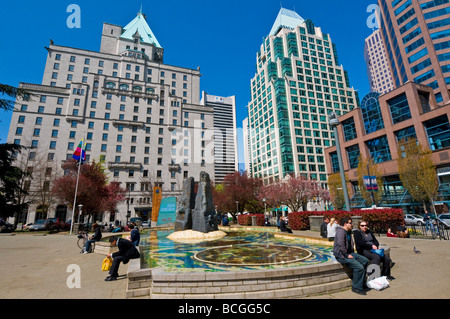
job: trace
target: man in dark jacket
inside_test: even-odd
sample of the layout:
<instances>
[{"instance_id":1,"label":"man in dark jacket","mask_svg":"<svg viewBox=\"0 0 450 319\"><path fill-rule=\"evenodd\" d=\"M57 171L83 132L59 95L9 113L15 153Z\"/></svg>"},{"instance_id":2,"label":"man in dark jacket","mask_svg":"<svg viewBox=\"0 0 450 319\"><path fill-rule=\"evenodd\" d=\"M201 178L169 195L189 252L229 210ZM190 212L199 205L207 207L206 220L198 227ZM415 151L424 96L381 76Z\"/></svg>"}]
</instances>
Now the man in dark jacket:
<instances>
[{"instance_id":1,"label":"man in dark jacket","mask_svg":"<svg viewBox=\"0 0 450 319\"><path fill-rule=\"evenodd\" d=\"M354 252L353 247L354 245L352 237L352 222L350 218L345 217L340 220L340 227L336 228L336 233L334 241L333 253L337 261L353 270L352 287L352 291L359 294L365 295L364 286L364 282L366 274L366 268L369 262L367 258Z\"/></svg>"},{"instance_id":2,"label":"man in dark jacket","mask_svg":"<svg viewBox=\"0 0 450 319\"><path fill-rule=\"evenodd\" d=\"M292 233L292 230L291 229L287 227L286 217L285 216L281 216L280 219L280 228L281 232L285 232Z\"/></svg>"},{"instance_id":3,"label":"man in dark jacket","mask_svg":"<svg viewBox=\"0 0 450 319\"><path fill-rule=\"evenodd\" d=\"M323 221L320 227L320 233L322 238L327 238L327 226L329 222L329 218L326 216L324 216L323 219Z\"/></svg>"},{"instance_id":4,"label":"man in dark jacket","mask_svg":"<svg viewBox=\"0 0 450 319\"><path fill-rule=\"evenodd\" d=\"M113 259L112 265L109 274L111 275L104 279L106 281L112 281L117 279L120 262L123 262L123 264L127 264L130 259L140 258L140 253L131 241L127 239L123 238L118 238L113 236L109 240L111 246L117 246L119 250L117 252L107 255Z\"/></svg>"}]
</instances>

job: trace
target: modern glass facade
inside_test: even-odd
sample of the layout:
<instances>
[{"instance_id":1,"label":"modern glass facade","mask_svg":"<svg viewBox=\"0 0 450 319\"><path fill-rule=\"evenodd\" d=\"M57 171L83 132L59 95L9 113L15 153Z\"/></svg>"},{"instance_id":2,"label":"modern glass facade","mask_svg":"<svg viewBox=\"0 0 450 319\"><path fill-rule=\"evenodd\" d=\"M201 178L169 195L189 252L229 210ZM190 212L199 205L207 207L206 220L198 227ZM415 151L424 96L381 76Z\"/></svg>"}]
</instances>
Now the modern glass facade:
<instances>
[{"instance_id":1,"label":"modern glass facade","mask_svg":"<svg viewBox=\"0 0 450 319\"><path fill-rule=\"evenodd\" d=\"M344 133L344 137L345 141L349 141L354 139L357 138L356 128L355 125L353 117L349 119L342 122L343 129Z\"/></svg>"},{"instance_id":2,"label":"modern glass facade","mask_svg":"<svg viewBox=\"0 0 450 319\"><path fill-rule=\"evenodd\" d=\"M431 150L435 150L450 146L450 126L447 115L445 115L423 122L425 128L429 144Z\"/></svg>"},{"instance_id":3,"label":"modern glass facade","mask_svg":"<svg viewBox=\"0 0 450 319\"><path fill-rule=\"evenodd\" d=\"M364 126L366 134L369 134L376 131L384 128L384 124L378 99L380 94L376 92L371 92L365 96L361 102L361 110L364 122Z\"/></svg>"},{"instance_id":4,"label":"modern glass facade","mask_svg":"<svg viewBox=\"0 0 450 319\"><path fill-rule=\"evenodd\" d=\"M379 163L391 160L392 159L391 155L388 141L386 136L385 135L378 138L373 139L366 142L366 145L369 151L371 159L372 157L374 162L375 163Z\"/></svg>"},{"instance_id":5,"label":"modern glass facade","mask_svg":"<svg viewBox=\"0 0 450 319\"><path fill-rule=\"evenodd\" d=\"M359 145L357 144L354 145L346 148L347 156L349 163L350 170L358 167L359 161L360 152Z\"/></svg>"},{"instance_id":6,"label":"modern glass facade","mask_svg":"<svg viewBox=\"0 0 450 319\"><path fill-rule=\"evenodd\" d=\"M359 103L357 93L350 85L347 73L338 62L336 47L332 42L329 35L316 27L311 20L305 20L291 10L281 9L270 34L265 38L256 56L256 73L251 82L251 100L248 105L249 121L249 150L253 176L262 178L267 183L283 178L288 174L301 174L324 182L328 181L324 158L324 149L332 145L334 141L328 122L328 115L333 111L340 115L354 109Z\"/></svg>"},{"instance_id":7,"label":"modern glass facade","mask_svg":"<svg viewBox=\"0 0 450 319\"><path fill-rule=\"evenodd\" d=\"M419 1L411 0L379 0L381 10L380 25L396 87L401 86L409 80L433 87L437 103L450 101L450 96L447 87L450 83L450 78L446 73L446 61L439 59L439 63L432 64L435 55L441 55L443 50L450 48L450 0ZM395 32L396 28L399 32Z\"/></svg>"},{"instance_id":8,"label":"modern glass facade","mask_svg":"<svg viewBox=\"0 0 450 319\"><path fill-rule=\"evenodd\" d=\"M405 93L402 94L392 99L387 101L388 104L390 109L393 125L411 118L411 113L409 107L407 98Z\"/></svg>"}]
</instances>

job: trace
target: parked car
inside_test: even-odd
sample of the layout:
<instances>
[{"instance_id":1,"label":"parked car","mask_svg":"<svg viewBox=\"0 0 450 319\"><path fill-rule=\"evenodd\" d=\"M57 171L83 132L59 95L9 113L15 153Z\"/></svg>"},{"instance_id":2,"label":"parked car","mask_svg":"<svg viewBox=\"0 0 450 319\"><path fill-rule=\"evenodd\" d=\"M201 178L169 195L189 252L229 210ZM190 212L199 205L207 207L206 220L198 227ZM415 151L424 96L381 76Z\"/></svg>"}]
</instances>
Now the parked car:
<instances>
[{"instance_id":1,"label":"parked car","mask_svg":"<svg viewBox=\"0 0 450 319\"><path fill-rule=\"evenodd\" d=\"M140 217L133 217L131 218L130 218L129 222L131 223L135 223L137 225L142 224L142 218Z\"/></svg>"},{"instance_id":2,"label":"parked car","mask_svg":"<svg viewBox=\"0 0 450 319\"><path fill-rule=\"evenodd\" d=\"M37 220L36 222L29 226L29 230L32 231L38 231L47 230L47 220L45 219L39 219L41 220Z\"/></svg>"},{"instance_id":3,"label":"parked car","mask_svg":"<svg viewBox=\"0 0 450 319\"><path fill-rule=\"evenodd\" d=\"M29 228L32 224L33 226L33 223L27 223L22 226L22 230L29 230Z\"/></svg>"},{"instance_id":4,"label":"parked car","mask_svg":"<svg viewBox=\"0 0 450 319\"><path fill-rule=\"evenodd\" d=\"M442 214L438 216L438 218L439 222L443 223L447 228L450 228L450 214Z\"/></svg>"},{"instance_id":5,"label":"parked car","mask_svg":"<svg viewBox=\"0 0 450 319\"><path fill-rule=\"evenodd\" d=\"M14 231L14 225L2 219L0 221L0 232L3 233L9 233Z\"/></svg>"},{"instance_id":6,"label":"parked car","mask_svg":"<svg viewBox=\"0 0 450 319\"><path fill-rule=\"evenodd\" d=\"M424 217L416 214L406 214L404 218L406 225L417 225L422 226L420 225L425 225L426 223L423 218Z\"/></svg>"},{"instance_id":7,"label":"parked car","mask_svg":"<svg viewBox=\"0 0 450 319\"><path fill-rule=\"evenodd\" d=\"M48 226L46 227L50 230L66 230L70 229L70 224L65 222L59 218L48 218L47 221Z\"/></svg>"}]
</instances>

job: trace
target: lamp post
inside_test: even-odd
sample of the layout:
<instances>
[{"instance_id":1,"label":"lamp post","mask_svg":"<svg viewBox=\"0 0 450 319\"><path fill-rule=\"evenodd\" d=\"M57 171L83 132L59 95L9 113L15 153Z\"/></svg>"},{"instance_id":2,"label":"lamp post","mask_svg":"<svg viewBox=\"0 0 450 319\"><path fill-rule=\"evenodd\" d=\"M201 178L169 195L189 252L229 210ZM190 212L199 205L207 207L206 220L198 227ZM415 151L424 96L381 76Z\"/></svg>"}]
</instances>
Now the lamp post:
<instances>
[{"instance_id":1,"label":"lamp post","mask_svg":"<svg viewBox=\"0 0 450 319\"><path fill-rule=\"evenodd\" d=\"M264 210L264 214L267 218L266 200L267 199L263 198L264 208L265 206Z\"/></svg>"},{"instance_id":2,"label":"lamp post","mask_svg":"<svg viewBox=\"0 0 450 319\"><path fill-rule=\"evenodd\" d=\"M337 127L340 123L335 112L331 112L329 116L329 124L333 129L335 137L336 147L339 166L340 175L343 189L346 208L349 212L350 210L350 204L347 187L346 183L344 169L343 170L342 156L340 146L339 138L338 134Z\"/></svg>"},{"instance_id":3,"label":"lamp post","mask_svg":"<svg viewBox=\"0 0 450 319\"><path fill-rule=\"evenodd\" d=\"M235 212L239 213L239 209L238 204L239 206L239 201L236 201L236 205L237 211Z\"/></svg>"}]
</instances>

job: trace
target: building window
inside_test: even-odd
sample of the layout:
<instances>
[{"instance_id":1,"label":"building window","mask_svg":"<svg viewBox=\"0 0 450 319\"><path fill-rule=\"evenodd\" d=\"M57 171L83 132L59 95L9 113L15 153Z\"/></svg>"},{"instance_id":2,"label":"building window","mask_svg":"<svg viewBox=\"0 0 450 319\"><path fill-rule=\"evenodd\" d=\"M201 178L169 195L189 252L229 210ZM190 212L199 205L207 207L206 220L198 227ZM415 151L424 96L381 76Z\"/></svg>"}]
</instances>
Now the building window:
<instances>
[{"instance_id":1,"label":"building window","mask_svg":"<svg viewBox=\"0 0 450 319\"><path fill-rule=\"evenodd\" d=\"M387 103L389 106L391 114L393 124L395 124L406 120L411 118L410 108L409 107L407 98L405 93L402 94L387 101Z\"/></svg>"},{"instance_id":2,"label":"building window","mask_svg":"<svg viewBox=\"0 0 450 319\"><path fill-rule=\"evenodd\" d=\"M347 120L343 121L342 122L342 127L344 131L344 135L345 141L349 141L354 139L358 136L356 136L356 131L355 122L353 118L354 117L352 117Z\"/></svg>"},{"instance_id":3,"label":"building window","mask_svg":"<svg viewBox=\"0 0 450 319\"><path fill-rule=\"evenodd\" d=\"M358 144L351 146L346 148L347 155L349 163L350 168L353 169L358 167L359 161L360 152Z\"/></svg>"},{"instance_id":4,"label":"building window","mask_svg":"<svg viewBox=\"0 0 450 319\"><path fill-rule=\"evenodd\" d=\"M363 118L366 134L368 134L384 128L384 124L379 104L378 98L380 94L376 92L371 92L364 97L361 103L361 110Z\"/></svg>"},{"instance_id":5,"label":"building window","mask_svg":"<svg viewBox=\"0 0 450 319\"><path fill-rule=\"evenodd\" d=\"M448 120L447 115L445 115L423 122L427 135L429 144L431 150L435 150L450 146L450 125Z\"/></svg>"},{"instance_id":6,"label":"building window","mask_svg":"<svg viewBox=\"0 0 450 319\"><path fill-rule=\"evenodd\" d=\"M370 155L373 159L375 163L379 163L391 160L391 155L388 142L386 135L380 137L366 142L366 144L370 153Z\"/></svg>"}]
</instances>

